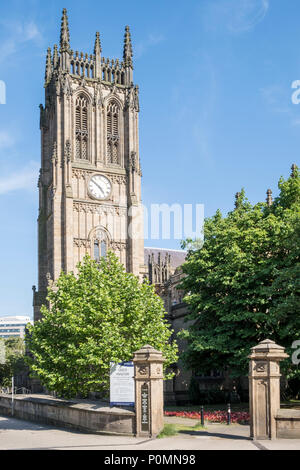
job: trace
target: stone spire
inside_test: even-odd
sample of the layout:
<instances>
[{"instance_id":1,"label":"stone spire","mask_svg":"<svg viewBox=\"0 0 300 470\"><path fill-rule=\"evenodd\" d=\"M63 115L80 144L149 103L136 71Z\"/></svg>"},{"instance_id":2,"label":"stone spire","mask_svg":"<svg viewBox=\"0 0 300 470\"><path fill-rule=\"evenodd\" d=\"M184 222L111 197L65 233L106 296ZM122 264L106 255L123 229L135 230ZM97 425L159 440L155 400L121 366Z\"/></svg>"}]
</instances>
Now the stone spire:
<instances>
[{"instance_id":1,"label":"stone spire","mask_svg":"<svg viewBox=\"0 0 300 470\"><path fill-rule=\"evenodd\" d=\"M133 55L132 49L131 36L129 28L129 26L126 26L125 30L123 56L125 69L126 73L126 77L125 82L126 86L131 86L131 85L133 81L133 63L132 59Z\"/></svg>"},{"instance_id":2,"label":"stone spire","mask_svg":"<svg viewBox=\"0 0 300 470\"><path fill-rule=\"evenodd\" d=\"M94 49L94 53L96 56L101 54L102 51L100 37L100 33L98 32L96 32L96 37Z\"/></svg>"},{"instance_id":3,"label":"stone spire","mask_svg":"<svg viewBox=\"0 0 300 470\"><path fill-rule=\"evenodd\" d=\"M126 26L125 30L124 41L124 46L123 55L125 66L131 66L132 68L132 60L133 54L132 50L131 37L129 26Z\"/></svg>"},{"instance_id":4,"label":"stone spire","mask_svg":"<svg viewBox=\"0 0 300 470\"><path fill-rule=\"evenodd\" d=\"M61 55L60 66L61 69L66 72L70 72L70 56L71 52L70 47L70 38L67 11L64 7L61 25L60 46L60 51Z\"/></svg>"},{"instance_id":5,"label":"stone spire","mask_svg":"<svg viewBox=\"0 0 300 470\"><path fill-rule=\"evenodd\" d=\"M267 197L266 201L268 206L271 207L271 206L273 202L272 196L272 192L271 189L268 189L267 192Z\"/></svg>"},{"instance_id":6,"label":"stone spire","mask_svg":"<svg viewBox=\"0 0 300 470\"><path fill-rule=\"evenodd\" d=\"M96 34L96 36L94 49L95 61L95 78L101 78L101 57L102 47L101 49L100 35L98 31Z\"/></svg>"},{"instance_id":7,"label":"stone spire","mask_svg":"<svg viewBox=\"0 0 300 470\"><path fill-rule=\"evenodd\" d=\"M292 171L291 176L292 177L294 178L296 174L296 171L298 168L296 164L293 164L291 168Z\"/></svg>"},{"instance_id":8,"label":"stone spire","mask_svg":"<svg viewBox=\"0 0 300 470\"><path fill-rule=\"evenodd\" d=\"M50 82L52 75L52 63L51 52L51 48L48 48L47 52L46 61L45 78L45 85L46 85Z\"/></svg>"},{"instance_id":9,"label":"stone spire","mask_svg":"<svg viewBox=\"0 0 300 470\"><path fill-rule=\"evenodd\" d=\"M70 48L70 38L68 22L67 10L64 7L61 25L60 44L60 52L69 52Z\"/></svg>"}]
</instances>

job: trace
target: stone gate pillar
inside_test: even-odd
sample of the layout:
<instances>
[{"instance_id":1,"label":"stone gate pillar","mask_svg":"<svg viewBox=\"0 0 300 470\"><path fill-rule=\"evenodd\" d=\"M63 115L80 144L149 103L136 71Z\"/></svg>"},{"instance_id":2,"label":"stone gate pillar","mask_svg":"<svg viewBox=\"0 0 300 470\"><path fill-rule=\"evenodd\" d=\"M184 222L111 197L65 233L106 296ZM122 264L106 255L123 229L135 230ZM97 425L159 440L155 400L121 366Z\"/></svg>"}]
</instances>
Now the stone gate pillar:
<instances>
[{"instance_id":1,"label":"stone gate pillar","mask_svg":"<svg viewBox=\"0 0 300 470\"><path fill-rule=\"evenodd\" d=\"M164 426L164 420L163 407L164 403L163 394L163 364L165 360L160 352L148 345L135 352L133 361L135 369L135 400L136 422L136 436L155 437L160 433Z\"/></svg>"},{"instance_id":2,"label":"stone gate pillar","mask_svg":"<svg viewBox=\"0 0 300 470\"><path fill-rule=\"evenodd\" d=\"M280 407L280 369L279 362L288 357L283 347L270 340L264 340L255 347L251 348L252 354L248 356L250 360L249 375L250 422L250 435L254 440L271 439L276 439L276 427L275 416Z\"/></svg>"}]
</instances>

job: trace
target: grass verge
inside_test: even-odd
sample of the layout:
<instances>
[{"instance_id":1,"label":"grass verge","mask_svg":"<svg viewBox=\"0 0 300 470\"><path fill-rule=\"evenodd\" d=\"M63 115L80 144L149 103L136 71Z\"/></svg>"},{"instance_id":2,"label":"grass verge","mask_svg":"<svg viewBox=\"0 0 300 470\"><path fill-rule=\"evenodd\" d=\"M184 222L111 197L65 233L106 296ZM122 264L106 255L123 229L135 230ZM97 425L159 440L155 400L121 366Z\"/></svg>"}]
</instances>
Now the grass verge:
<instances>
[{"instance_id":1,"label":"grass verge","mask_svg":"<svg viewBox=\"0 0 300 470\"><path fill-rule=\"evenodd\" d=\"M168 423L164 425L164 429L161 432L157 437L158 438L163 438L168 437L175 436L182 431L187 431L193 432L207 429L203 426L202 426L200 422L198 422L193 426L189 426L178 424L172 424Z\"/></svg>"}]
</instances>

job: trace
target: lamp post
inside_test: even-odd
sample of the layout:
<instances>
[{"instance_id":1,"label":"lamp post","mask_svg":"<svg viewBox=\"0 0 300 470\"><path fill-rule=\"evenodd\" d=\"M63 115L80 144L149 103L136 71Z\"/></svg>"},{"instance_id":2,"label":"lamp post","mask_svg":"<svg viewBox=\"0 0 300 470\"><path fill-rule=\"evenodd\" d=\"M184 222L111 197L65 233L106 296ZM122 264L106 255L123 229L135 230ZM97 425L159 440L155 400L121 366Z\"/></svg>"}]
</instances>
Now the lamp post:
<instances>
[{"instance_id":1,"label":"lamp post","mask_svg":"<svg viewBox=\"0 0 300 470\"><path fill-rule=\"evenodd\" d=\"M13 417L14 413L14 376L12 376L12 391L11 406L11 414Z\"/></svg>"},{"instance_id":2,"label":"lamp post","mask_svg":"<svg viewBox=\"0 0 300 470\"><path fill-rule=\"evenodd\" d=\"M230 425L231 423L231 407L230 403L228 403L227 416L227 425Z\"/></svg>"},{"instance_id":3,"label":"lamp post","mask_svg":"<svg viewBox=\"0 0 300 470\"><path fill-rule=\"evenodd\" d=\"M204 426L204 408L205 407L201 406L201 425Z\"/></svg>"}]
</instances>

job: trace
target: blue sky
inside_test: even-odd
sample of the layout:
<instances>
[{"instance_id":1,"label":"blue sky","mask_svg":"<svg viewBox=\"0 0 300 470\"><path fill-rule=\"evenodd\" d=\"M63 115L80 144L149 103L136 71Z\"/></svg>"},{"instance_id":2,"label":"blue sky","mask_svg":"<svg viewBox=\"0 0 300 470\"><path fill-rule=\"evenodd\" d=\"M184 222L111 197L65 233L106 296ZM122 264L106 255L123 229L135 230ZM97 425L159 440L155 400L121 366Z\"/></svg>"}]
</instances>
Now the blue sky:
<instances>
[{"instance_id":1,"label":"blue sky","mask_svg":"<svg viewBox=\"0 0 300 470\"><path fill-rule=\"evenodd\" d=\"M68 9L72 49L92 53L96 31L100 31L103 55L112 58L122 58L124 26L130 24L134 51L134 80L140 87L140 138L143 175L143 200L146 207L153 203L205 204L205 216L212 216L219 207L225 213L232 209L236 192L243 186L251 202L265 199L269 186L276 196L279 176L289 176L291 163L299 163L300 131L300 106L292 103L292 82L300 79L300 4L299 0L178 0L126 1L102 2L98 0L72 1L11 0L0 5L0 80L6 83L6 105L0 104L0 208L1 212L0 251L0 315L32 314L32 285L37 283L37 223L38 202L37 181L40 155L39 104L44 102L44 72L46 49L58 43L62 8ZM146 245L180 248L177 240L147 240Z\"/></svg>"}]
</instances>

